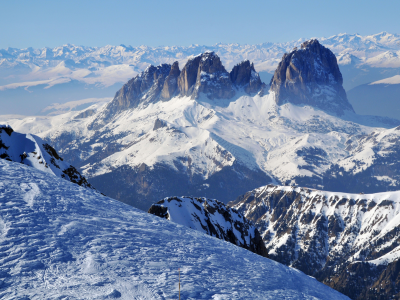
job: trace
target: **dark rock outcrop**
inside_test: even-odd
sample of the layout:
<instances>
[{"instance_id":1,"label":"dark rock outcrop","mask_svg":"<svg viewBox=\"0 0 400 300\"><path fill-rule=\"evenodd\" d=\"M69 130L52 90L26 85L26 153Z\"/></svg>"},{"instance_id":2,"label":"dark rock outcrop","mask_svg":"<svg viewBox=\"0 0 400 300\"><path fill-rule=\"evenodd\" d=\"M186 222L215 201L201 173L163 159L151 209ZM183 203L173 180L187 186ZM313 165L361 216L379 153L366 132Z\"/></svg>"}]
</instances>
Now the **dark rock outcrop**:
<instances>
[{"instance_id":1,"label":"dark rock outcrop","mask_svg":"<svg viewBox=\"0 0 400 300\"><path fill-rule=\"evenodd\" d=\"M178 62L174 62L171 67L169 75L165 79L163 88L161 92L161 99L162 101L166 101L172 98L176 93L178 85L178 78L180 74L179 66Z\"/></svg>"},{"instance_id":2,"label":"dark rock outcrop","mask_svg":"<svg viewBox=\"0 0 400 300\"><path fill-rule=\"evenodd\" d=\"M171 65L167 64L162 64L162 65L155 67L151 65L143 72L127 82L116 94L114 98L107 106L103 116L100 117L105 121L106 121L113 117L118 112L131 108L136 108L141 103L151 103L159 100L164 84L166 78L170 73L171 69Z\"/></svg>"},{"instance_id":3,"label":"dark rock outcrop","mask_svg":"<svg viewBox=\"0 0 400 300\"><path fill-rule=\"evenodd\" d=\"M85 177L80 174L74 166L63 160L54 148L40 138L34 135L29 135L16 132L9 126L0 125L0 158L19 163L32 167L53 175L60 177L77 184L83 187L95 190L95 188L87 181Z\"/></svg>"},{"instance_id":4,"label":"dark rock outcrop","mask_svg":"<svg viewBox=\"0 0 400 300\"><path fill-rule=\"evenodd\" d=\"M262 86L262 83L258 73L254 70L254 64L247 60L234 66L234 67L230 73L230 77L233 84L238 87L243 87L247 94L253 94L259 92Z\"/></svg>"},{"instance_id":5,"label":"dark rock outcrop","mask_svg":"<svg viewBox=\"0 0 400 300\"><path fill-rule=\"evenodd\" d=\"M228 99L232 98L235 94L229 73L225 69L221 62L220 58L213 52L207 52L202 54L199 62L199 66L197 72L197 77L195 86L193 90L192 97L193 99L197 99L200 95L200 93L204 93L209 99Z\"/></svg>"},{"instance_id":6,"label":"dark rock outcrop","mask_svg":"<svg viewBox=\"0 0 400 300\"><path fill-rule=\"evenodd\" d=\"M207 234L232 243L236 245L249 250L264 257L268 257L268 253L266 249L263 241L258 231L251 222L250 222L234 209L226 207L223 203L213 199L186 197L168 197L151 206L147 213L150 213L196 230L201 231Z\"/></svg>"},{"instance_id":7,"label":"dark rock outcrop","mask_svg":"<svg viewBox=\"0 0 400 300\"><path fill-rule=\"evenodd\" d=\"M298 105L309 105L340 116L346 111L354 112L352 107L347 98L345 90L343 88L343 79L339 69L335 55L328 49L323 46L316 40L310 40L302 44L300 49L295 48L292 52L284 54L281 62L280 62L270 83L271 89L276 95L276 102L279 106L288 102Z\"/></svg>"},{"instance_id":8,"label":"dark rock outcrop","mask_svg":"<svg viewBox=\"0 0 400 300\"><path fill-rule=\"evenodd\" d=\"M153 130L154 131L160 128L166 127L167 125L168 124L164 121L157 118L154 125Z\"/></svg>"},{"instance_id":9,"label":"dark rock outcrop","mask_svg":"<svg viewBox=\"0 0 400 300\"><path fill-rule=\"evenodd\" d=\"M263 85L257 72L255 72L254 65L247 60L235 66L231 73L227 72L218 56L213 52L206 52L188 60L181 72L177 61L171 65L165 64L155 67L151 65L143 72L127 82L116 94L113 100L109 103L104 111L99 116L88 128L97 129L113 119L115 115L124 110L135 108L142 104L154 103L158 101L167 101L176 96L188 96L194 99L198 99L201 94L212 100L216 99L229 99L235 96L235 90L242 89L249 94L254 94L260 91ZM75 118L82 118L88 116L84 114Z\"/></svg>"}]
</instances>

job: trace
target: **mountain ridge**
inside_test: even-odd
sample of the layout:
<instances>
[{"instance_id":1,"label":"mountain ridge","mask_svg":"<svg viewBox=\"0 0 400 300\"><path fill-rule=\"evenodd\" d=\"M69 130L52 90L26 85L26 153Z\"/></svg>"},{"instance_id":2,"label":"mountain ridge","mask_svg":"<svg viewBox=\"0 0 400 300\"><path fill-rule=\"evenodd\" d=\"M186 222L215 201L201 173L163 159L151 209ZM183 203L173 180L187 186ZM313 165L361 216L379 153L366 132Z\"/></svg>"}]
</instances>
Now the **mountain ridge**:
<instances>
[{"instance_id":1,"label":"mountain ridge","mask_svg":"<svg viewBox=\"0 0 400 300\"><path fill-rule=\"evenodd\" d=\"M46 139L63 151L63 155L83 172L95 186L101 186L105 194L145 210L166 195L197 193L201 191L206 196L219 199L225 203L253 188L272 182L276 184L295 184L316 188L336 190L346 187L347 191L357 191L361 186L353 183L371 180L370 172L376 172L374 167L379 165L379 175L375 176L369 188L384 189L396 189L400 184L399 180L393 171L397 165L384 165L387 160L382 154L392 156L397 162L396 153L389 150L397 147L396 130L389 129L400 125L400 121L371 116L360 116L347 109L342 116L330 110L305 104L279 103L276 92L261 84L251 63L245 62L232 69L231 73L226 72L216 54L209 52L188 62L180 73L178 63L174 67L175 71L171 74L172 66L165 64L158 67L151 67L134 78L117 93L114 100L104 105L93 105L90 111L72 112L57 118L58 126L51 128L45 119L36 125ZM218 90L231 91L233 81L238 88L233 88L235 95L228 99ZM11 122L27 128L39 119ZM244 89L258 87L261 92L248 95ZM326 74L330 74L330 68L337 70L337 65L327 64ZM166 88L173 98L167 99L162 96ZM311 77L319 75L310 71L310 82L316 81ZM120 95L130 95L131 90L133 96L120 99ZM321 98L335 103L335 98ZM377 141L377 135L382 136L382 144ZM252 87L251 82L255 77L257 84ZM183 94L179 94L179 87L184 87ZM171 81L166 79L172 74Z\"/></svg>"},{"instance_id":2,"label":"mountain ridge","mask_svg":"<svg viewBox=\"0 0 400 300\"><path fill-rule=\"evenodd\" d=\"M299 269L324 283L354 299L391 299L400 295L396 285L399 280L400 274L397 268L400 256L400 233L398 229L400 222L400 192L389 192L374 194L357 194L330 192L298 187L268 185L249 191L227 205L236 209L255 224L262 236L271 258Z\"/></svg>"},{"instance_id":3,"label":"mountain ridge","mask_svg":"<svg viewBox=\"0 0 400 300\"><path fill-rule=\"evenodd\" d=\"M268 253L257 229L239 213L235 210L227 207L222 203L214 199L186 197L167 197L154 204L149 208L148 213L164 218L171 221L188 227L229 242L257 254L269 258Z\"/></svg>"}]
</instances>

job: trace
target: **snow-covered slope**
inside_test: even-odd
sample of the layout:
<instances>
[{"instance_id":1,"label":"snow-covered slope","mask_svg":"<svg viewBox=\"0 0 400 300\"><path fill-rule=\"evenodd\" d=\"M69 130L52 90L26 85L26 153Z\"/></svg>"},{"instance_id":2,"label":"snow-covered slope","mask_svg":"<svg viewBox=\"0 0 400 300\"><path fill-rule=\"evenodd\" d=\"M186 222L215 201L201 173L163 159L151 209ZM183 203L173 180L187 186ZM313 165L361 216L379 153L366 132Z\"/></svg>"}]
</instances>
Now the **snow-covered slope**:
<instances>
[{"instance_id":1,"label":"snow-covered slope","mask_svg":"<svg viewBox=\"0 0 400 300\"><path fill-rule=\"evenodd\" d=\"M62 159L58 154L56 150L37 136L29 134L24 134L16 132L8 125L0 125L0 158L10 161L21 163L55 176L62 178L87 188L94 189L92 185L88 183L86 179L77 171L75 167Z\"/></svg>"},{"instance_id":2,"label":"snow-covered slope","mask_svg":"<svg viewBox=\"0 0 400 300\"><path fill-rule=\"evenodd\" d=\"M317 109L307 106L300 107L289 103L281 106L276 105L274 92L263 96L240 96L236 99L212 101L205 99L192 100L188 97L176 97L166 102L159 102L122 111L109 122L95 131L89 128L103 113L107 106L94 106L95 113L85 118L76 118L81 112L73 112L55 117L39 117L20 119L8 119L8 123L18 131L36 133L57 149L70 162L81 169L86 177L106 194L146 210L155 202L170 194L193 195L194 191L227 202L250 189L266 184L275 178L276 182L296 182L303 185L319 187L329 184L324 178L333 177L326 173L335 164L352 155L354 148L348 144L357 144L362 135L384 130L371 126L395 127L398 123L385 124L382 119L351 114L338 118ZM385 176L394 177L390 169ZM155 127L155 123L161 123L161 127ZM396 189L397 183L390 188ZM335 189L341 188L336 184Z\"/></svg>"},{"instance_id":3,"label":"snow-covered slope","mask_svg":"<svg viewBox=\"0 0 400 300\"><path fill-rule=\"evenodd\" d=\"M374 194L351 194L327 192L311 189L269 185L258 188L243 195L228 205L236 209L248 219L254 222L265 242L271 258L299 269L349 296L354 299L391 299L399 296L397 281L400 277L400 273L397 267L400 260L400 232L399 228L400 220L400 192L390 192ZM393 268L398 270L393 273L388 271Z\"/></svg>"},{"instance_id":4,"label":"snow-covered slope","mask_svg":"<svg viewBox=\"0 0 400 300\"><path fill-rule=\"evenodd\" d=\"M0 160L0 243L1 247L0 268L0 298L5 299L59 299L63 298L74 299L178 299L178 267L181 271L181 299L330 299L349 299L301 272L255 254L231 244L140 211L136 209L32 168L17 163Z\"/></svg>"},{"instance_id":5,"label":"snow-covered slope","mask_svg":"<svg viewBox=\"0 0 400 300\"><path fill-rule=\"evenodd\" d=\"M150 213L188 227L229 242L263 256L269 257L264 244L258 231L251 222L247 220L239 213L234 209L226 207L224 204L214 199L183 197L168 197L151 206L148 213Z\"/></svg>"}]
</instances>

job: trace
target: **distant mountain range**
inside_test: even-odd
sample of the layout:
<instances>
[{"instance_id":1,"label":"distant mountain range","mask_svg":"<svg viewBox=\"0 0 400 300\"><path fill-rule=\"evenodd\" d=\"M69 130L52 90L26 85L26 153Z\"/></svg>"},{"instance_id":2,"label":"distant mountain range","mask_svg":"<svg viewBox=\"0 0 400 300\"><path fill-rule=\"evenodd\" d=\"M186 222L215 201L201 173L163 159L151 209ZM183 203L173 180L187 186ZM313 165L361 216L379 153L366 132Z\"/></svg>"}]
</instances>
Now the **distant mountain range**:
<instances>
[{"instance_id":1,"label":"distant mountain range","mask_svg":"<svg viewBox=\"0 0 400 300\"><path fill-rule=\"evenodd\" d=\"M79 169L92 184L107 195L145 210L167 195L199 195L216 198L225 203L248 191L268 183L298 185L341 192L377 192L400 189L400 180L397 170L400 160L397 155L399 141L398 132L399 120L355 114L342 86L342 77L332 51L315 41L305 43L287 54L277 68L270 86L262 84L253 64L247 61L238 64L228 73L217 54L209 52L193 57L180 69L178 63L150 67L126 83L116 94L112 102L99 102L80 111L72 111L53 117L4 118L16 131L36 133L60 151L61 155Z\"/></svg>"},{"instance_id":2,"label":"distant mountain range","mask_svg":"<svg viewBox=\"0 0 400 300\"><path fill-rule=\"evenodd\" d=\"M0 50L0 99L3 114L46 114L44 108L56 102L61 103L89 98L101 98L114 96L115 90L119 89L123 83L146 69L150 64L155 65L177 61L182 67L190 57L212 50L217 54L228 71L236 64L244 60L251 60L264 83L269 82L284 53L289 52L306 40L302 39L285 43L265 43L257 45L219 44L208 46L193 45L186 47L177 46L163 47L154 47L142 46L138 47L124 46L86 47L66 44L60 47L36 49L30 48L23 49L9 48ZM326 38L319 38L320 43L329 48L337 57L344 80L344 88L348 91L357 86L398 75L400 68L400 35L383 32L375 35L365 36L354 34L341 34ZM371 114L375 109L370 104L366 114ZM390 108L385 113L381 116L390 116ZM354 97L349 97L352 104ZM360 109L356 106L356 112Z\"/></svg>"}]
</instances>

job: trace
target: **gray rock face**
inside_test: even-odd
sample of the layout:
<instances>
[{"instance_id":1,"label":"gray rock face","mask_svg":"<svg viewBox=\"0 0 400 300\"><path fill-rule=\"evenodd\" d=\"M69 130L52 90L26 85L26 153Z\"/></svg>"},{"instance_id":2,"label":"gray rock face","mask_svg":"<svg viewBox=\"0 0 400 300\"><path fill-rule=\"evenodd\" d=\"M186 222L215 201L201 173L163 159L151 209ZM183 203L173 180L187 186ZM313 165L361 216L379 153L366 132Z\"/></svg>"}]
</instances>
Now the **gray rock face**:
<instances>
[{"instance_id":1,"label":"gray rock face","mask_svg":"<svg viewBox=\"0 0 400 300\"><path fill-rule=\"evenodd\" d=\"M271 88L276 94L276 102L279 106L288 102L298 105L309 105L340 116L346 111L354 112L352 107L347 98L345 91L342 86L343 79L339 69L335 55L328 49L323 46L316 40L310 40L302 44L300 49L295 48L292 52L284 55L270 83Z\"/></svg>"},{"instance_id":2,"label":"gray rock face","mask_svg":"<svg viewBox=\"0 0 400 300\"><path fill-rule=\"evenodd\" d=\"M178 85L181 96L191 96L193 99L197 99L200 95L200 93L204 93L209 99L228 99L233 97L235 93L229 74L225 69L221 62L219 57L213 52L206 52L189 60L183 69L178 79Z\"/></svg>"},{"instance_id":3,"label":"gray rock face","mask_svg":"<svg viewBox=\"0 0 400 300\"><path fill-rule=\"evenodd\" d=\"M167 125L168 124L164 121L157 118L154 125L153 130L154 131L160 128L166 127Z\"/></svg>"},{"instance_id":4,"label":"gray rock face","mask_svg":"<svg viewBox=\"0 0 400 300\"><path fill-rule=\"evenodd\" d=\"M161 99L162 101L166 101L172 98L175 94L177 90L178 84L178 78L180 74L179 66L178 62L174 62L171 67L171 69L169 74L166 78L164 82L164 85L161 94Z\"/></svg>"},{"instance_id":5,"label":"gray rock face","mask_svg":"<svg viewBox=\"0 0 400 300\"><path fill-rule=\"evenodd\" d=\"M201 56L196 56L195 58L189 59L182 70L181 74L178 78L178 86L179 92L181 96L190 96L193 92L194 87L196 83L200 60L201 60Z\"/></svg>"},{"instance_id":6,"label":"gray rock face","mask_svg":"<svg viewBox=\"0 0 400 300\"><path fill-rule=\"evenodd\" d=\"M202 54L199 63L196 82L192 95L192 99L197 99L200 95L200 93L204 93L209 99L229 99L233 97L235 93L232 82L229 74L225 69L221 62L219 57L213 52L207 52Z\"/></svg>"},{"instance_id":7,"label":"gray rock face","mask_svg":"<svg viewBox=\"0 0 400 300\"><path fill-rule=\"evenodd\" d=\"M202 93L210 99L231 99L235 94L235 90L239 89L243 89L249 94L256 93L262 89L262 83L259 76L255 71L254 66L249 61L245 61L235 66L231 73L228 73L222 64L220 58L213 52L207 52L190 59L180 72L178 62L174 62L172 65L165 64L155 67L151 65L144 71L126 83L116 94L114 98L108 105L103 114L88 127L94 129L99 128L112 119L115 115L124 110L138 107L141 104L153 103L159 101L167 101L176 96L189 96L193 99L198 99Z\"/></svg>"},{"instance_id":8,"label":"gray rock face","mask_svg":"<svg viewBox=\"0 0 400 300\"><path fill-rule=\"evenodd\" d=\"M242 214L231 208L226 207L223 203L216 200L203 198L181 197L168 197L151 206L148 212L150 213L196 230L201 231L207 234L232 243L236 245L249 250L264 257L269 257L263 241L258 231L251 222L244 218Z\"/></svg>"},{"instance_id":9,"label":"gray rock face","mask_svg":"<svg viewBox=\"0 0 400 300\"><path fill-rule=\"evenodd\" d=\"M104 115L102 120L106 121L111 118L117 113L126 109L137 107L140 103L151 103L159 100L161 92L164 86L165 79L170 73L171 69L171 65L167 64L162 64L162 65L155 67L151 65L143 72L127 82L116 94L113 100L108 104L105 117Z\"/></svg>"},{"instance_id":10,"label":"gray rock face","mask_svg":"<svg viewBox=\"0 0 400 300\"><path fill-rule=\"evenodd\" d=\"M254 70L254 64L247 60L238 64L234 67L230 73L231 82L238 87L243 87L247 94L253 94L259 92L262 86L262 83L258 73Z\"/></svg>"}]
</instances>

